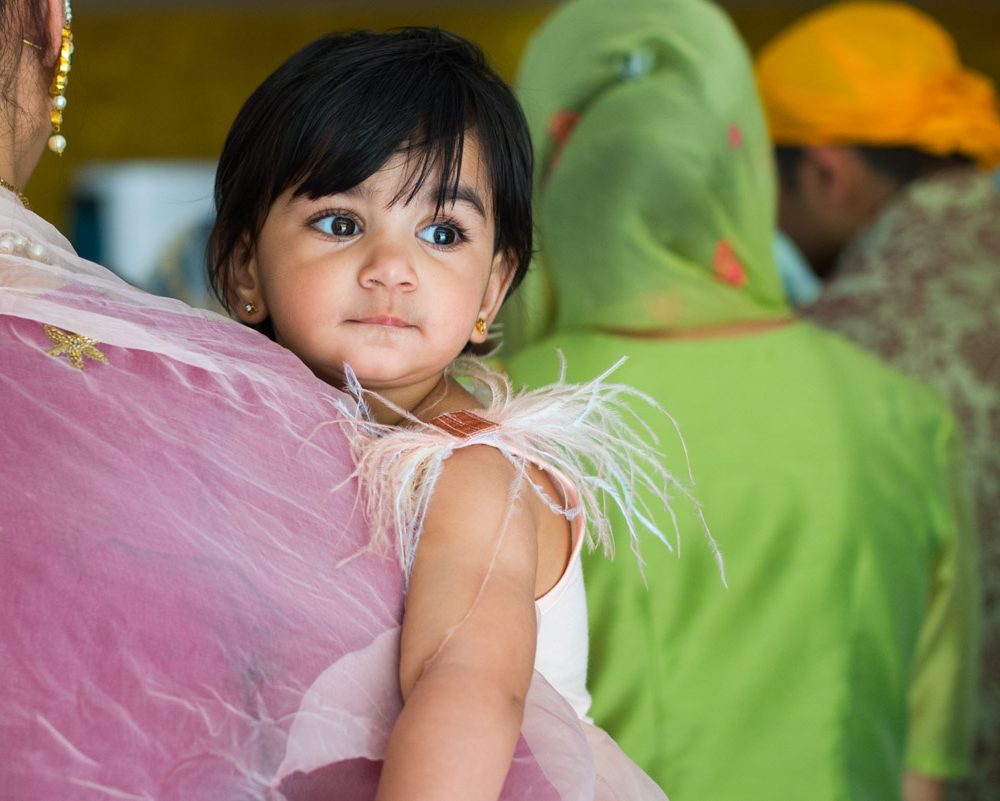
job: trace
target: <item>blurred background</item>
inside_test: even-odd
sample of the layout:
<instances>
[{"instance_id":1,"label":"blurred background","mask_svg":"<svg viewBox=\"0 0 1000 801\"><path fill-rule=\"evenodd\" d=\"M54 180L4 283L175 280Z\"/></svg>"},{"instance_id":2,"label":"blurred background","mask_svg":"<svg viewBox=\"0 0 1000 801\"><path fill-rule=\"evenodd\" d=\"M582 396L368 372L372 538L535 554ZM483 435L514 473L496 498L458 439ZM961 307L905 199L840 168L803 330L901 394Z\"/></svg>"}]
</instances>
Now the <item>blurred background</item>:
<instances>
[{"instance_id":1,"label":"blurred background","mask_svg":"<svg viewBox=\"0 0 1000 801\"><path fill-rule=\"evenodd\" d=\"M64 129L69 145L61 159L47 153L26 190L35 209L67 234L83 256L105 263L136 284L198 304L208 302L200 274L204 232L211 219L211 191L214 163L233 118L249 92L287 56L323 32L345 28L384 28L407 24L438 25L468 36L484 48L501 74L513 81L522 48L534 29L557 4L509 0L244 0L74 0L75 53ZM944 1L914 3L934 15L957 39L964 62L1000 80L1000 0ZM805 10L824 4L819 2L728 0L723 3L753 50Z\"/></svg>"}]
</instances>

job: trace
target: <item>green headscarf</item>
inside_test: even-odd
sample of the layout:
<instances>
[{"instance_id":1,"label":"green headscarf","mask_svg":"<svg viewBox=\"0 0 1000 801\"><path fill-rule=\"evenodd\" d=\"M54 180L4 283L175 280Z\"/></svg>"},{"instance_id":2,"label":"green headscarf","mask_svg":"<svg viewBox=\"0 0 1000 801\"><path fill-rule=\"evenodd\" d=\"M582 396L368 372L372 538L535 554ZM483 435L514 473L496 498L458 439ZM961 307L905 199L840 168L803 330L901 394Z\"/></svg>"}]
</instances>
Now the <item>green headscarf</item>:
<instances>
[{"instance_id":1,"label":"green headscarf","mask_svg":"<svg viewBox=\"0 0 1000 801\"><path fill-rule=\"evenodd\" d=\"M536 158L536 212L542 253L534 276L526 288L529 335L510 330L516 346L550 331L599 327L635 331L671 331L775 317L787 312L773 253L775 182L769 142L748 55L731 23L719 9L701 0L572 0L551 16L529 44L520 72L520 94L534 138Z\"/></svg>"}]
</instances>

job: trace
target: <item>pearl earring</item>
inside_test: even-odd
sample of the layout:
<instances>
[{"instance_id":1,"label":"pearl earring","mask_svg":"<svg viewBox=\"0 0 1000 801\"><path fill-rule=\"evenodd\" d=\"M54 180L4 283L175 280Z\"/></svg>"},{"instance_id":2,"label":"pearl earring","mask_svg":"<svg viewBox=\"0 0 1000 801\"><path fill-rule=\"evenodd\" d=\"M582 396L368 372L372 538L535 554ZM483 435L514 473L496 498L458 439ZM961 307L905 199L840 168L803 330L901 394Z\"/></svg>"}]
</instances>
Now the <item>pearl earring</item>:
<instances>
[{"instance_id":1,"label":"pearl earring","mask_svg":"<svg viewBox=\"0 0 1000 801\"><path fill-rule=\"evenodd\" d=\"M65 150L67 143L65 138L61 133L61 127L63 120L63 112L67 105L65 94L72 62L74 47L71 26L72 12L69 0L65 0L64 7L65 23L62 29L60 50L58 63L49 92L51 99L51 116L52 134L48 141L48 146L51 151L59 155Z\"/></svg>"}]
</instances>

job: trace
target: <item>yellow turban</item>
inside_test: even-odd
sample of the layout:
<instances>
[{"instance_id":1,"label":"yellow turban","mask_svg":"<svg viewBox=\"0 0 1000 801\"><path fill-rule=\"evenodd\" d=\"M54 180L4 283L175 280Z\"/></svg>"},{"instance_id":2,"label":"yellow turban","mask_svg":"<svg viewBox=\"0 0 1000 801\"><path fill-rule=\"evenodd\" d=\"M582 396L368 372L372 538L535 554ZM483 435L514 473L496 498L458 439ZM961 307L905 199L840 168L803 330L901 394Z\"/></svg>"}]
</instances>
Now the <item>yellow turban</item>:
<instances>
[{"instance_id":1,"label":"yellow turban","mask_svg":"<svg viewBox=\"0 0 1000 801\"><path fill-rule=\"evenodd\" d=\"M846 144L913 147L936 155L965 154L987 168L1000 164L1000 117L995 87L989 79L962 66L952 37L931 18L906 4L890 2L845 2L832 5L800 19L761 50L756 67L758 83L774 142L778 145L811 146Z\"/></svg>"}]
</instances>

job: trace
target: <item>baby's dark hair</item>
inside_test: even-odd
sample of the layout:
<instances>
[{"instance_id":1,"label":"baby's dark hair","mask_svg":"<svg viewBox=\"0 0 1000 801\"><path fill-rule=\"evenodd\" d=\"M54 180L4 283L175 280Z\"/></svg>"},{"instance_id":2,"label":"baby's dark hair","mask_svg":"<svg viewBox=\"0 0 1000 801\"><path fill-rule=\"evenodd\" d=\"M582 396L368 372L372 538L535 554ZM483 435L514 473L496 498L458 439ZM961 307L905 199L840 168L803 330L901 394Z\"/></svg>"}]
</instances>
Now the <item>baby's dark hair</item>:
<instances>
[{"instance_id":1,"label":"baby's dark hair","mask_svg":"<svg viewBox=\"0 0 1000 801\"><path fill-rule=\"evenodd\" d=\"M522 280L532 254L531 184L533 155L525 117L512 91L487 63L481 49L460 36L434 28L413 27L378 33L366 31L330 34L310 44L288 59L253 92L239 113L226 140L218 166L215 185L216 220L209 243L209 278L214 291L227 310L232 302L232 266L251 254L274 200L291 187L297 196L315 198L347 191L368 179L396 153L406 152L414 169L405 189L409 201L429 177L438 176L437 201L440 207L456 194L465 136L475 136L489 178L496 235L493 251L506 254L514 270L510 291ZM260 329L273 336L268 321Z\"/></svg>"}]
</instances>

